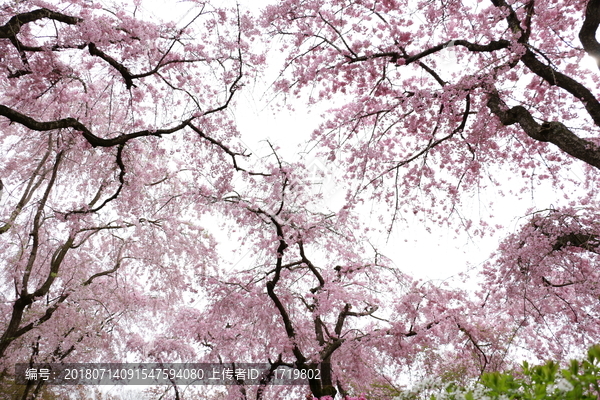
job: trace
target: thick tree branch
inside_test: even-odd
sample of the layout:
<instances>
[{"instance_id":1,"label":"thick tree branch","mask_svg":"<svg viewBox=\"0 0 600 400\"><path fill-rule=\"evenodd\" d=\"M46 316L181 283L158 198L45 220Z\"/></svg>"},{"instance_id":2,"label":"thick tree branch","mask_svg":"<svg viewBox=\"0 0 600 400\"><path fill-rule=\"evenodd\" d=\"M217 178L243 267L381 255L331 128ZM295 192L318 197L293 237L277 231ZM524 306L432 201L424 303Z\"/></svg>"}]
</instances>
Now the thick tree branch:
<instances>
[{"instance_id":1,"label":"thick tree branch","mask_svg":"<svg viewBox=\"0 0 600 400\"><path fill-rule=\"evenodd\" d=\"M282 318L287 337L292 341L293 348L292 351L297 360L299 366L304 366L306 361L305 357L302 353L296 341L296 332L291 319L285 307L275 292L275 287L279 281L283 263L282 262L285 250L288 246L285 240L282 226L275 217L267 214L261 210L257 211L268 216L276 229L279 244L276 253L276 266L274 275L272 279L266 283L267 293L275 305L279 313Z\"/></svg>"},{"instance_id":2,"label":"thick tree branch","mask_svg":"<svg viewBox=\"0 0 600 400\"><path fill-rule=\"evenodd\" d=\"M501 39L503 40L493 41L484 45L470 42L466 40L450 40L427 49L411 56L403 52L397 52L393 51L389 52L381 52L368 55L358 56L346 56L350 63L360 62L378 58L390 58L390 62L397 63L398 60L403 59L406 65L413 63L421 59L444 49L451 45L464 47L473 52L491 52L507 48L511 45L510 41Z\"/></svg>"},{"instance_id":3,"label":"thick tree branch","mask_svg":"<svg viewBox=\"0 0 600 400\"><path fill-rule=\"evenodd\" d=\"M198 127L192 123L193 118L188 119L170 128L154 130L144 130L127 134L123 134L115 137L107 139L99 137L93 134L89 128L74 118L66 118L53 121L41 122L4 105L0 105L0 115L6 117L12 122L16 122L30 129L41 132L62 129L73 129L82 133L87 142L93 147L106 147L123 146L129 141L137 138L146 137L160 137L164 135L175 133L188 127L198 134L202 138L215 145L230 156L235 169L239 171L244 171L251 175L268 175L266 174L248 171L238 165L236 157L239 156L247 157L247 154L235 152L221 142L207 135ZM117 161L121 171L119 179L122 185L122 178L124 174L124 167L119 164L119 155L122 150L118 150ZM223 106L218 109L223 109L227 106Z\"/></svg>"},{"instance_id":4,"label":"thick tree branch","mask_svg":"<svg viewBox=\"0 0 600 400\"><path fill-rule=\"evenodd\" d=\"M53 314L65 300L69 297L69 293L64 293L59 297L53 305L47 308L45 312L41 317L34 321L22 327L15 332L13 337L9 338L11 340L6 344L9 344L13 340L25 334L31 330L35 327L38 326L47 321L51 318ZM0 357L2 357L3 351L6 348L3 348L4 342L0 344Z\"/></svg>"},{"instance_id":5,"label":"thick tree branch","mask_svg":"<svg viewBox=\"0 0 600 400\"><path fill-rule=\"evenodd\" d=\"M9 345L15 340L28 332L35 327L49 320L53 314L58 308L68 297L70 293L63 293L45 312L40 318L24 326L20 327L22 321L25 308L33 303L35 299L46 295L58 275L58 272L66 254L73 244L74 237L70 237L55 253L52 258L50 270L44 283L36 290L29 294L24 288L13 305L13 309L9 323L0 340L0 357L1 359Z\"/></svg>"},{"instance_id":6,"label":"thick tree branch","mask_svg":"<svg viewBox=\"0 0 600 400\"><path fill-rule=\"evenodd\" d=\"M579 33L579 38L586 52L595 59L598 66L600 69L600 44L596 39L596 34L598 27L600 24L600 0L589 0L586 9L584 22Z\"/></svg>"},{"instance_id":7,"label":"thick tree branch","mask_svg":"<svg viewBox=\"0 0 600 400\"><path fill-rule=\"evenodd\" d=\"M14 38L19 33L22 26L28 23L47 18L70 25L75 25L83 21L82 19L70 16L44 8L43 8L19 14L14 16L5 24L0 27L0 38Z\"/></svg>"},{"instance_id":8,"label":"thick tree branch","mask_svg":"<svg viewBox=\"0 0 600 400\"><path fill-rule=\"evenodd\" d=\"M28 116L1 104L0 107L0 115L6 117L12 122L16 122L30 129L37 131L47 131L70 128L80 132L92 147L112 147L125 144L130 140L137 138L150 136L159 137L162 135L174 133L187 127L192 119L185 120L178 124L170 128L154 130L144 130L122 135L108 139L101 138L93 134L89 128L74 118L66 118L58 120L45 122L40 122Z\"/></svg>"},{"instance_id":9,"label":"thick tree branch","mask_svg":"<svg viewBox=\"0 0 600 400\"><path fill-rule=\"evenodd\" d=\"M521 61L534 73L542 78L549 84L553 86L557 86L563 89L582 102L585 108L596 125L600 127L600 104L591 91L582 84L570 77L545 64L538 60L532 52L528 49L525 54L521 57Z\"/></svg>"},{"instance_id":10,"label":"thick tree branch","mask_svg":"<svg viewBox=\"0 0 600 400\"><path fill-rule=\"evenodd\" d=\"M553 250L556 251L560 250L568 246L578 247L586 250L592 252L598 252L600 245L600 239L598 235L589 233L570 233L568 234L562 235L556 238L556 240L553 246Z\"/></svg>"},{"instance_id":11,"label":"thick tree branch","mask_svg":"<svg viewBox=\"0 0 600 400\"><path fill-rule=\"evenodd\" d=\"M124 80L128 90L135 86L133 82L133 77L129 70L122 64L118 62L113 58L109 56L98 48L94 43L88 43L88 50L90 55L99 57L105 61L120 73Z\"/></svg>"},{"instance_id":12,"label":"thick tree branch","mask_svg":"<svg viewBox=\"0 0 600 400\"><path fill-rule=\"evenodd\" d=\"M553 143L568 154L585 162L597 168L600 168L600 146L590 141L581 138L576 135L563 124L555 121L547 122L540 124L536 121L528 110L522 106L516 106L509 109L501 100L497 93L491 93L487 103L488 108L499 118L502 123L507 126L518 123L528 136L538 141Z\"/></svg>"},{"instance_id":13,"label":"thick tree branch","mask_svg":"<svg viewBox=\"0 0 600 400\"><path fill-rule=\"evenodd\" d=\"M346 303L344 307L340 313L339 312L338 316L334 330L335 334L340 338L341 334L346 317L346 316L350 315L348 313L351 307L350 303Z\"/></svg>"},{"instance_id":14,"label":"thick tree branch","mask_svg":"<svg viewBox=\"0 0 600 400\"><path fill-rule=\"evenodd\" d=\"M317 269L307 257L305 253L303 242L299 240L298 246L301 258L303 262L307 265L309 269L317 279L320 285L316 288L311 289L311 292L315 293L318 290L322 288L325 284L325 280Z\"/></svg>"},{"instance_id":15,"label":"thick tree branch","mask_svg":"<svg viewBox=\"0 0 600 400\"><path fill-rule=\"evenodd\" d=\"M136 87L134 80L146 77L157 73L162 68L169 65L179 63L191 63L203 61L207 61L204 59L176 60L171 60L164 63L162 58L152 70L137 74L132 73L127 67L110 56L101 50L93 43L88 43L88 50L90 55L98 57L107 62L112 67L119 72L125 82L127 89L131 89L132 87Z\"/></svg>"},{"instance_id":16,"label":"thick tree branch","mask_svg":"<svg viewBox=\"0 0 600 400\"><path fill-rule=\"evenodd\" d=\"M70 25L74 25L82 21L80 18L73 17L44 8L39 9L19 14L14 16L5 24L0 27L0 38L9 40L16 49L19 54L22 61L26 68L15 72L10 72L9 76L14 78L25 75L29 73L28 69L28 60L25 51L35 51L37 52L45 50L41 47L35 46L28 46L22 43L17 37L23 25L43 19L49 19L65 23Z\"/></svg>"}]
</instances>

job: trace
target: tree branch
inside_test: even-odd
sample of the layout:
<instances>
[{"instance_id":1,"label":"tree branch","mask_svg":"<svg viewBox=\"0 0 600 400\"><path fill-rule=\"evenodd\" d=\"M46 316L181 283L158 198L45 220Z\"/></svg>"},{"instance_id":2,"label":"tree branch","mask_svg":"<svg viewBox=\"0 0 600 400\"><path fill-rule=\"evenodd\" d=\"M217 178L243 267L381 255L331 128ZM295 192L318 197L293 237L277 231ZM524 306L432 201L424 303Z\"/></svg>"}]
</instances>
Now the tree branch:
<instances>
[{"instance_id":1,"label":"tree branch","mask_svg":"<svg viewBox=\"0 0 600 400\"><path fill-rule=\"evenodd\" d=\"M598 27L600 24L600 0L589 0L586 9L584 22L579 33L579 38L586 52L595 59L598 66L600 69L600 44L596 39L596 34Z\"/></svg>"},{"instance_id":2,"label":"tree branch","mask_svg":"<svg viewBox=\"0 0 600 400\"><path fill-rule=\"evenodd\" d=\"M83 21L81 18L73 17L44 8L39 9L19 14L14 16L5 24L0 27L0 38L15 38L20 31L21 27L25 24L46 18L65 23L71 25L75 25Z\"/></svg>"},{"instance_id":3,"label":"tree branch","mask_svg":"<svg viewBox=\"0 0 600 400\"><path fill-rule=\"evenodd\" d=\"M541 124L537 123L529 111L524 107L519 105L509 109L501 100L497 92L489 95L487 106L500 120L502 124L507 126L518 123L528 136L538 141L553 143L562 150L570 155L583 161L597 168L600 168L600 146L590 141L580 138L567 128L564 124L555 121L545 122Z\"/></svg>"}]
</instances>

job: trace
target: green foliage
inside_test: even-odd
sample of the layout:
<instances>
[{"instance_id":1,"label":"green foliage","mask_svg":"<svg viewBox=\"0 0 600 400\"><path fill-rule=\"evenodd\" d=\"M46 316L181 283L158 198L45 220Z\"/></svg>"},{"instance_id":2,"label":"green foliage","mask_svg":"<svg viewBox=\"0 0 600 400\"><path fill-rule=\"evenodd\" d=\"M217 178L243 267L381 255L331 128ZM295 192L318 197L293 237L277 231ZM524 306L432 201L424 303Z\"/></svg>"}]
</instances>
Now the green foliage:
<instances>
[{"instance_id":1,"label":"green foliage","mask_svg":"<svg viewBox=\"0 0 600 400\"><path fill-rule=\"evenodd\" d=\"M548 361L544 365L530 366L527 362L523 362L521 372L496 372L483 374L480 381L469 387L460 386L453 382L429 381L399 395L396 399L400 400L417 399L442 400L507 400L511 399L526 400L596 400L600 398L600 344L589 348L587 359L581 361L572 360L567 368L562 369L555 361Z\"/></svg>"}]
</instances>

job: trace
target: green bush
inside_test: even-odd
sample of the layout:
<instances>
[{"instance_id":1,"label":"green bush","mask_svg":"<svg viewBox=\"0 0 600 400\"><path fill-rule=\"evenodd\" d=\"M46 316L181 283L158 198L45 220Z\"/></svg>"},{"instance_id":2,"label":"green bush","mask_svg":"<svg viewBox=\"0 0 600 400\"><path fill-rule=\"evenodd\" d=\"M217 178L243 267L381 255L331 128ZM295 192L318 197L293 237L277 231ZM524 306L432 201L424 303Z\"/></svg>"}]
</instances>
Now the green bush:
<instances>
[{"instance_id":1,"label":"green bush","mask_svg":"<svg viewBox=\"0 0 600 400\"><path fill-rule=\"evenodd\" d=\"M520 371L512 372L496 372L483 374L480 380L471 387L463 387L453 383L445 383L434 380L427 381L408 391L403 392L394 399L400 400L419 399L442 400L507 400L511 399L526 400L596 400L600 398L600 344L589 348L587 359L582 361L572 360L567 368L562 369L555 361L548 361L543 365L531 366L525 361Z\"/></svg>"}]
</instances>

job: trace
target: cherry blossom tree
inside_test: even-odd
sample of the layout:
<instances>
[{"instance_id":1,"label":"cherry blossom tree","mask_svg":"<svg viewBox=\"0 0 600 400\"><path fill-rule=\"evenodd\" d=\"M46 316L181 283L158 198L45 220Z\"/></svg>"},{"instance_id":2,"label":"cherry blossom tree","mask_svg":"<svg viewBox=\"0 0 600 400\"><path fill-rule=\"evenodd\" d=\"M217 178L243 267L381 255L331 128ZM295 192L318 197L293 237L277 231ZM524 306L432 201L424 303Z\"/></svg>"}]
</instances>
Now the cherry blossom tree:
<instances>
[{"instance_id":1,"label":"cherry blossom tree","mask_svg":"<svg viewBox=\"0 0 600 400\"><path fill-rule=\"evenodd\" d=\"M597 72L584 63L585 57L596 56L597 3L593 1L562 2L506 1L469 2L405 1L345 1L300 3L292 0L269 7L263 15L263 26L289 50L285 66L277 83L278 90L288 96L301 95L309 88L311 101L328 101L334 98L339 106L332 117L313 133L313 140L323 146L329 159L338 161L358 191L368 191L391 206L393 223L404 213L430 212L434 201L443 204L438 212L440 219L456 212L462 192L502 182L496 176L502 170L537 181L552 180L559 189L566 179L561 172L576 159L583 161L587 169L586 182L594 182L598 150L594 137L599 104L594 94L598 79Z\"/></svg>"},{"instance_id":2,"label":"cherry blossom tree","mask_svg":"<svg viewBox=\"0 0 600 400\"><path fill-rule=\"evenodd\" d=\"M599 339L594 322L598 318L597 251L597 212L599 102L597 65L599 44L596 39L600 3L594 0L564 1L362 1L302 2L291 0L268 7L262 17L263 27L287 49L287 58L275 87L281 97L302 99L308 96L313 103L334 101L336 105L312 136L312 144L343 172L355 201L373 200L379 206L387 205L384 222L390 232L409 215L468 231L475 236L490 233L493 205L485 205L476 217L461 204L472 195L491 189L498 196L533 194L537 185L551 186L557 198L542 200L543 208L533 210L516 234L509 236L485 268L479 308L481 333L502 327L509 330L478 344L484 364L498 366L485 351L493 341L505 341L503 345L522 346L541 358L553 356L563 359L571 352L580 352Z\"/></svg>"},{"instance_id":3,"label":"cherry blossom tree","mask_svg":"<svg viewBox=\"0 0 600 400\"><path fill-rule=\"evenodd\" d=\"M514 332L514 341L524 348L531 349L539 356L550 354L561 362L570 355L596 343L599 336L598 328L594 321L599 317L598 256L598 246L597 207L570 207L561 209L538 210L530 216L519 232L510 236L501 244L497 253L488 263L483 272L486 278L483 294L486 298L486 307L498 313L502 312L510 317Z\"/></svg>"},{"instance_id":4,"label":"cherry blossom tree","mask_svg":"<svg viewBox=\"0 0 600 400\"><path fill-rule=\"evenodd\" d=\"M485 321L485 317L463 291L413 280L399 270L369 242L369 228L362 224L356 210L348 206L336 213L324 213L318 196L308 195L312 190L305 164L287 164L273 151L274 166L263 168L269 176L248 176L241 189L216 197L210 193L202 193L229 219L223 229L232 231L231 239L249 249L245 263L249 268L237 268L226 274L220 273L207 278L208 297L206 308L184 307L175 316L169 336L197 343L203 350L198 351L203 360L235 367L235 363L258 362L270 365L260 386L247 386L242 379L227 391L228 399L302 398L302 388L271 385L277 368L294 368L307 374L310 393L317 398L368 394L367 398L389 398L398 384L397 377L419 368L423 374L451 373L457 375L473 376L485 370L503 368L505 345L512 331L497 328L492 333ZM190 321L182 326L178 321Z\"/></svg>"},{"instance_id":5,"label":"cherry blossom tree","mask_svg":"<svg viewBox=\"0 0 600 400\"><path fill-rule=\"evenodd\" d=\"M189 195L192 186L207 186L216 193L227 189L229 179L243 154L236 142L238 133L226 109L258 61L248 52L246 40L251 31L248 18L235 10L221 10L200 1L180 24L153 21L134 4L107 6L85 1L46 2L40 1L10 2L0 7L0 87L0 144L3 156L0 162L0 242L1 264L0 370L3 376L13 370L15 362L92 361L97 359L122 361L132 332L154 331L160 325L163 309L176 306L190 289L194 291L206 270L215 267L214 242L198 221L204 207Z\"/></svg>"},{"instance_id":6,"label":"cherry blossom tree","mask_svg":"<svg viewBox=\"0 0 600 400\"><path fill-rule=\"evenodd\" d=\"M0 372L6 375L15 362L119 360L130 354L158 361L264 362L271 367L260 386L228 386L225 398L258 399L313 396L390 398L398 384L397 374L413 372L468 378L510 366L521 348L539 357L565 357L598 341L598 203L596 197L600 162L597 135L600 122L597 66L585 61L600 56L595 34L600 20L599 0L487 0L483 2L422 0L335 0L326 2L287 0L266 7L256 22L237 8L221 9L199 0L180 23L160 23L144 13L143 2L109 7L86 1L13 1L2 6L0 22L0 129L0 244L2 276L0 334ZM492 232L490 212L476 216L463 205L468 197L488 189L499 196L522 196L540 185L549 185L557 196L541 209L532 209L515 233L507 237L483 269L483 285L474 293L409 278L371 244L373 236L399 229L408 215L480 236ZM230 112L241 87L271 59L257 35L270 40L268 47L285 56L284 66L273 84L275 100L334 104L306 146L339 170L348 189L344 207L330 210L312 189L307 163L282 159L275 145L266 159L250 161ZM221 220L232 241L250 252L242 266L225 265L210 231L200 222L206 212ZM278 366L320 373L303 388L270 385ZM365 221L363 204L377 210Z\"/></svg>"}]
</instances>

